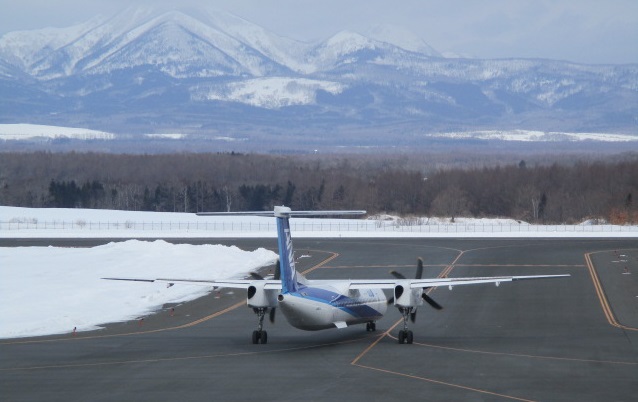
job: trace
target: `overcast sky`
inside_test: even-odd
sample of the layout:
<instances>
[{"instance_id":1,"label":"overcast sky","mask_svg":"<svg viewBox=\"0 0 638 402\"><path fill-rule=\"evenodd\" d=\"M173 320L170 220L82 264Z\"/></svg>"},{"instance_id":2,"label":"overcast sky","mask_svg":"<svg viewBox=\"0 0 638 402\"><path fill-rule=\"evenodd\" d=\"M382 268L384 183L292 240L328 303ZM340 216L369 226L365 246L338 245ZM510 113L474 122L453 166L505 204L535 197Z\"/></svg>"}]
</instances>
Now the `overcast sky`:
<instances>
[{"instance_id":1,"label":"overcast sky","mask_svg":"<svg viewBox=\"0 0 638 402\"><path fill-rule=\"evenodd\" d=\"M584 63L638 63L638 0L337 0L56 0L0 0L0 34L15 30L35 29L46 27L65 27L84 21L97 14L110 15L128 6L136 4L157 4L177 8L185 6L211 6L228 11L283 36L305 41L324 39L344 29L362 32L375 25L388 24L400 26L417 34L438 51L480 58L494 58L513 57L558 59Z\"/></svg>"}]
</instances>

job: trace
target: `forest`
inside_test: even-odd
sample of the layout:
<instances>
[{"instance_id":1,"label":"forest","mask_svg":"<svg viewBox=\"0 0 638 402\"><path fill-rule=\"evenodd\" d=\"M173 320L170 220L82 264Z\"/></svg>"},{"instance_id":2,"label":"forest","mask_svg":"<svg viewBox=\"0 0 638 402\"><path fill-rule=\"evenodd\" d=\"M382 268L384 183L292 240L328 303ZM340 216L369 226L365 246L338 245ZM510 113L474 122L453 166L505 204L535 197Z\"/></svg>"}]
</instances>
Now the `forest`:
<instances>
[{"instance_id":1,"label":"forest","mask_svg":"<svg viewBox=\"0 0 638 402\"><path fill-rule=\"evenodd\" d=\"M285 205L298 210L327 209L364 209L371 213L386 213L404 216L471 217L505 217L533 223L572 224L591 219L621 224L638 222L638 208L634 199L638 194L638 154L628 153L608 158L554 158L531 161L475 163L460 165L421 163L420 158L400 156L333 155L329 157L224 153L191 153L148 155L97 153L6 152L0 154L0 204L7 206L110 209L179 212L269 210L275 205Z\"/></svg>"}]
</instances>

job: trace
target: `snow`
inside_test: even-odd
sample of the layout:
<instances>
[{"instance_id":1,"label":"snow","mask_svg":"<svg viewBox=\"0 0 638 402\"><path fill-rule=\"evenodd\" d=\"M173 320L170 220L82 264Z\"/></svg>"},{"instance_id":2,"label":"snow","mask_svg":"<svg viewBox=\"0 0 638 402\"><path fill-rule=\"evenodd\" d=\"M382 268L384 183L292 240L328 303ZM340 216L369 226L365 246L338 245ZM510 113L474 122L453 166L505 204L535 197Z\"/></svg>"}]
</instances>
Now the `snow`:
<instances>
[{"instance_id":1,"label":"snow","mask_svg":"<svg viewBox=\"0 0 638 402\"><path fill-rule=\"evenodd\" d=\"M179 303L205 295L212 288L177 284L169 288L153 283L106 281L102 277L122 277L151 278L164 277L210 279L238 278L276 261L276 253L263 249L248 251L220 245L206 245L170 244L164 241L127 240L89 248L35 247L0 247L0 305L4 306L0 319L0 339L65 333L94 330L106 323L130 320L158 310L166 303ZM244 216L198 217L193 214L74 209L40 209L0 206L0 238L114 238L203 237L211 239L225 237L276 237L274 218ZM638 237L638 226L596 225L589 221L579 225L539 226L508 219L475 219L405 218L389 215L379 215L364 219L318 219L302 218L290 220L294 237L610 237Z\"/></svg>"},{"instance_id":2,"label":"snow","mask_svg":"<svg viewBox=\"0 0 638 402\"><path fill-rule=\"evenodd\" d=\"M0 124L0 140L24 140L38 138L57 138L92 139L114 139L114 134L106 132L82 128L78 128L51 126L31 124Z\"/></svg>"},{"instance_id":3,"label":"snow","mask_svg":"<svg viewBox=\"0 0 638 402\"><path fill-rule=\"evenodd\" d=\"M549 132L530 130L494 130L490 131L449 132L430 135L434 137L453 139L471 139L492 140L513 141L534 142L581 141L618 142L625 142L638 141L638 136L624 134L602 133L579 133L557 132Z\"/></svg>"},{"instance_id":4,"label":"snow","mask_svg":"<svg viewBox=\"0 0 638 402\"><path fill-rule=\"evenodd\" d=\"M184 139L188 136L186 134L176 133L167 133L161 134L157 133L159 134L144 134L144 136L148 138L169 139L179 140L180 139Z\"/></svg>"},{"instance_id":5,"label":"snow","mask_svg":"<svg viewBox=\"0 0 638 402\"><path fill-rule=\"evenodd\" d=\"M153 242L131 240L89 248L32 247L0 248L0 263L3 279L0 283L0 303L3 307L3 313L0 317L0 338L9 338L73 332L75 326L79 332L98 329L100 324L130 320L157 310L165 303L178 303L197 298L210 292L213 288L191 285L181 285L168 288L152 283L109 281L99 279L105 277L124 277L147 278L168 277L210 279L221 279L233 277L243 277L246 273L276 262L277 254L261 248L254 251L243 251L238 248L219 245L175 245L159 240Z\"/></svg>"},{"instance_id":6,"label":"snow","mask_svg":"<svg viewBox=\"0 0 638 402\"><path fill-rule=\"evenodd\" d=\"M409 51L423 54L432 57L441 57L441 54L428 45L422 38L410 31L402 27L389 24L380 24L373 27L366 32L365 35L366 36L377 41L388 43Z\"/></svg>"},{"instance_id":7,"label":"snow","mask_svg":"<svg viewBox=\"0 0 638 402\"><path fill-rule=\"evenodd\" d=\"M317 90L322 90L334 94L341 93L346 86L336 82L299 78L273 77L252 79L232 83L211 89L204 97L209 100L217 100L238 102L262 108L273 109L295 105L306 105L315 103Z\"/></svg>"},{"instance_id":8,"label":"snow","mask_svg":"<svg viewBox=\"0 0 638 402\"><path fill-rule=\"evenodd\" d=\"M274 77L253 79L213 87L203 91L202 97L211 100L219 100L239 102L258 107L273 109L295 105L315 104L317 91L322 90L336 95L347 87L337 82L296 78ZM530 130L515 129L511 130L501 130L435 133L426 135L439 138L458 139L473 139L532 142L581 141L616 142L631 142L638 141L638 136L629 134L549 132ZM31 124L0 124L0 140L23 140L64 138L86 140L115 140L116 134L92 129ZM187 138L188 134L178 133L150 133L142 135L147 138L180 140ZM233 141L238 140L230 137L215 137L216 140Z\"/></svg>"},{"instance_id":9,"label":"snow","mask_svg":"<svg viewBox=\"0 0 638 402\"><path fill-rule=\"evenodd\" d=\"M232 14L217 9L209 8L202 16L205 22L223 32L240 41L250 47L255 49L260 53L265 55L282 65L299 72L307 72L311 71L311 67L307 66L303 61L303 57L310 45L291 39L280 36L266 30L262 27L249 22Z\"/></svg>"},{"instance_id":10,"label":"snow","mask_svg":"<svg viewBox=\"0 0 638 402\"><path fill-rule=\"evenodd\" d=\"M28 208L0 206L0 238L154 238L166 237L179 238L212 238L245 237L276 238L276 224L273 218L254 216L217 216L199 217L191 213L152 212L51 208ZM388 215L375 215L364 219L329 219L295 218L290 222L294 237L489 237L617 237L638 236L638 226L621 226L602 223L595 225L588 221L578 225L535 225L511 219L471 218L400 217Z\"/></svg>"}]
</instances>

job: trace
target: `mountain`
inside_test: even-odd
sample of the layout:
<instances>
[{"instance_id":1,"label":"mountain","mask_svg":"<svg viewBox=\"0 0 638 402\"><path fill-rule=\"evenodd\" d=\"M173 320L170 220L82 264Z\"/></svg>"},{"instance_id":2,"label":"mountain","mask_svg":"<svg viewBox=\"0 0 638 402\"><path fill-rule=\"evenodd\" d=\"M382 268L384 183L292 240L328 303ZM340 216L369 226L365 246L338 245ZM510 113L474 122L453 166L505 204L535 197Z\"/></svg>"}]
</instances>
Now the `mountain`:
<instances>
[{"instance_id":1,"label":"mountain","mask_svg":"<svg viewBox=\"0 0 638 402\"><path fill-rule=\"evenodd\" d=\"M378 26L364 35L346 30L318 43L306 43L285 38L231 14L220 11L159 11L153 8L131 8L109 18L97 17L73 27L11 32L0 37L0 123L32 123L91 128L125 134L180 131L201 138L223 135L253 141L286 144L291 143L349 145L419 144L433 134L462 131L524 129L572 132L612 132L638 134L638 65L585 65L553 60L512 59L490 60L447 58L416 36L397 27Z\"/></svg>"}]
</instances>

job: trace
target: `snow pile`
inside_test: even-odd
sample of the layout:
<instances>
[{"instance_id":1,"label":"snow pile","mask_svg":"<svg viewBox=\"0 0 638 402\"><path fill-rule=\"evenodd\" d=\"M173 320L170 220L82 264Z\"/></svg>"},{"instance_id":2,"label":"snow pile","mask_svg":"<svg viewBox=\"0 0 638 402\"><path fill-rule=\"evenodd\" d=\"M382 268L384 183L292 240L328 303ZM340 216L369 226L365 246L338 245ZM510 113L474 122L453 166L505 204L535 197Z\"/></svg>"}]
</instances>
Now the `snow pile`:
<instances>
[{"instance_id":1,"label":"snow pile","mask_svg":"<svg viewBox=\"0 0 638 402\"><path fill-rule=\"evenodd\" d=\"M260 267L272 264L277 260L277 254L261 248L251 252L244 251L238 248L219 245L176 245L161 241L149 242L131 240L90 248L31 247L0 248L0 265L3 279L0 283L0 303L3 307L3 312L0 316L0 338L9 338L73 332L75 326L79 332L98 329L100 324L130 320L161 308L163 304L182 302L200 297L211 291L211 287L188 285L181 285L168 288L161 284L153 283L110 281L99 279L103 277L172 278L220 279L242 277Z\"/></svg>"}]
</instances>

